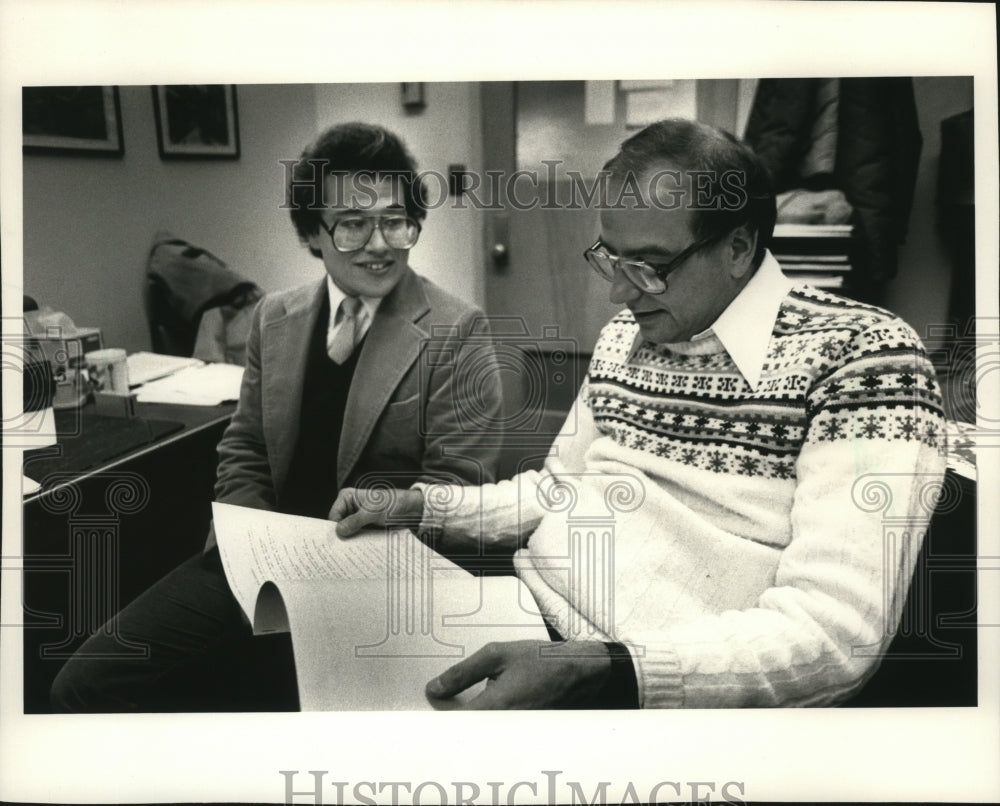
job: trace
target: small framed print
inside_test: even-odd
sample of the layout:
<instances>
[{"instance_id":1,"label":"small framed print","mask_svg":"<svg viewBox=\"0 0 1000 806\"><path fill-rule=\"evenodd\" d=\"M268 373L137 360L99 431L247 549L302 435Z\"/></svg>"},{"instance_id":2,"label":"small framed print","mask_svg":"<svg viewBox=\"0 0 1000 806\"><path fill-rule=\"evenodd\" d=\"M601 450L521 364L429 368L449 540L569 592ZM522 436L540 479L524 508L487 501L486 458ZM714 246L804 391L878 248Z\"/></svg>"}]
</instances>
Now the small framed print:
<instances>
[{"instance_id":1,"label":"small framed print","mask_svg":"<svg viewBox=\"0 0 1000 806\"><path fill-rule=\"evenodd\" d=\"M124 152L119 95L117 87L107 86L43 86L45 87L22 87L22 123L23 151L27 154L57 154L111 156L120 157Z\"/></svg>"},{"instance_id":2,"label":"small framed print","mask_svg":"<svg viewBox=\"0 0 1000 806\"><path fill-rule=\"evenodd\" d=\"M238 159L240 152L236 89L234 85L159 85L152 88L159 151L161 159Z\"/></svg>"}]
</instances>

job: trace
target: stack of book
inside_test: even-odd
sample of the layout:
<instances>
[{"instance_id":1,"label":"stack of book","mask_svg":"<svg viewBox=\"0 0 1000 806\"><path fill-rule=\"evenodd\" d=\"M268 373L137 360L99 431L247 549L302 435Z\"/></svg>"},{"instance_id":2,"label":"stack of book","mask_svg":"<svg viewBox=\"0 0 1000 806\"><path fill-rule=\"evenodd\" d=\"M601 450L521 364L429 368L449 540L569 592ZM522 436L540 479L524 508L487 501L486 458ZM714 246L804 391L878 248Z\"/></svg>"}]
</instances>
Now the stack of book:
<instances>
[{"instance_id":1,"label":"stack of book","mask_svg":"<svg viewBox=\"0 0 1000 806\"><path fill-rule=\"evenodd\" d=\"M842 287L851 268L852 225L776 224L770 249L786 275L798 282L804 282L819 287L835 289Z\"/></svg>"}]
</instances>

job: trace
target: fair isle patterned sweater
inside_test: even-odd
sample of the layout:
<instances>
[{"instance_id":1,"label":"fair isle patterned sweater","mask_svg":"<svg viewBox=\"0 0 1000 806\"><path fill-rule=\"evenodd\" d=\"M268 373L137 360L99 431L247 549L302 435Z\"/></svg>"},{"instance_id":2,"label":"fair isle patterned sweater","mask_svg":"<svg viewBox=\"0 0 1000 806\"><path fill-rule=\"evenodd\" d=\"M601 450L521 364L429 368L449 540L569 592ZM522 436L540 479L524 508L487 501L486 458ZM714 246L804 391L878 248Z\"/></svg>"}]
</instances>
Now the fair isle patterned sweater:
<instances>
[{"instance_id":1,"label":"fair isle patterned sweater","mask_svg":"<svg viewBox=\"0 0 1000 806\"><path fill-rule=\"evenodd\" d=\"M455 537L527 543L515 556L516 567L545 615L566 638L622 641L632 653L642 707L826 706L847 698L867 680L893 633L944 468L941 407L934 374L913 331L892 314L805 286L795 286L781 300L756 388L751 387L715 334L671 345L637 344L638 326L626 309L602 330L584 386L542 473L530 472L470 494L469 489L427 490L425 522Z\"/></svg>"}]
</instances>

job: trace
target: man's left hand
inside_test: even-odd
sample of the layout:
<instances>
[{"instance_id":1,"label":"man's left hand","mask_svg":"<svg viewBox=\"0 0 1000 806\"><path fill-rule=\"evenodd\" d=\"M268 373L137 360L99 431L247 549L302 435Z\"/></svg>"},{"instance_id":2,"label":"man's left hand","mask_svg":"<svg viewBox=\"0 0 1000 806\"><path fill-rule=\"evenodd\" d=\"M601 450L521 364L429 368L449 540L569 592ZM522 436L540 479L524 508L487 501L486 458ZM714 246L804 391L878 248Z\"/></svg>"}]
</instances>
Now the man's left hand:
<instances>
[{"instance_id":1,"label":"man's left hand","mask_svg":"<svg viewBox=\"0 0 1000 806\"><path fill-rule=\"evenodd\" d=\"M609 651L603 643L591 641L550 642L526 640L522 641L490 643L469 657L452 666L426 685L426 695L433 700L452 697L483 679L487 679L487 685L480 694L458 707L462 709L530 709L594 707L611 674L611 661Z\"/></svg>"}]
</instances>

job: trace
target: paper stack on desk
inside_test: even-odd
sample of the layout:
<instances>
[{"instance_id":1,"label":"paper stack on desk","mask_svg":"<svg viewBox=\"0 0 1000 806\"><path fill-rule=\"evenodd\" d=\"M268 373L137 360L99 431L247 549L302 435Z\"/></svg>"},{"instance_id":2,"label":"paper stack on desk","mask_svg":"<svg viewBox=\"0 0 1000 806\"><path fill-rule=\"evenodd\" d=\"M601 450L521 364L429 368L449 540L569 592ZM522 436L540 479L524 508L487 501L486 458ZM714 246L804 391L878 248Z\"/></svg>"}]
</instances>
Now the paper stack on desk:
<instances>
[{"instance_id":1,"label":"paper stack on desk","mask_svg":"<svg viewBox=\"0 0 1000 806\"><path fill-rule=\"evenodd\" d=\"M164 403L212 406L228 401L238 400L243 373L243 367L229 364L202 364L182 369L167 376L144 384L137 391L137 398L140 403Z\"/></svg>"},{"instance_id":2,"label":"paper stack on desk","mask_svg":"<svg viewBox=\"0 0 1000 806\"><path fill-rule=\"evenodd\" d=\"M346 540L336 536L334 522L213 503L214 528L227 578L234 595L253 625L254 633L291 632L301 710L447 710L481 692L483 683L450 700L428 700L423 689L430 679L491 641L549 638L529 590L516 577L479 577L471 575L418 540L408 529L368 530Z\"/></svg>"},{"instance_id":3,"label":"paper stack on desk","mask_svg":"<svg viewBox=\"0 0 1000 806\"><path fill-rule=\"evenodd\" d=\"M127 367L130 386L138 386L169 375L192 366L201 366L205 363L198 358L169 355L144 351L140 351L127 355Z\"/></svg>"}]
</instances>

